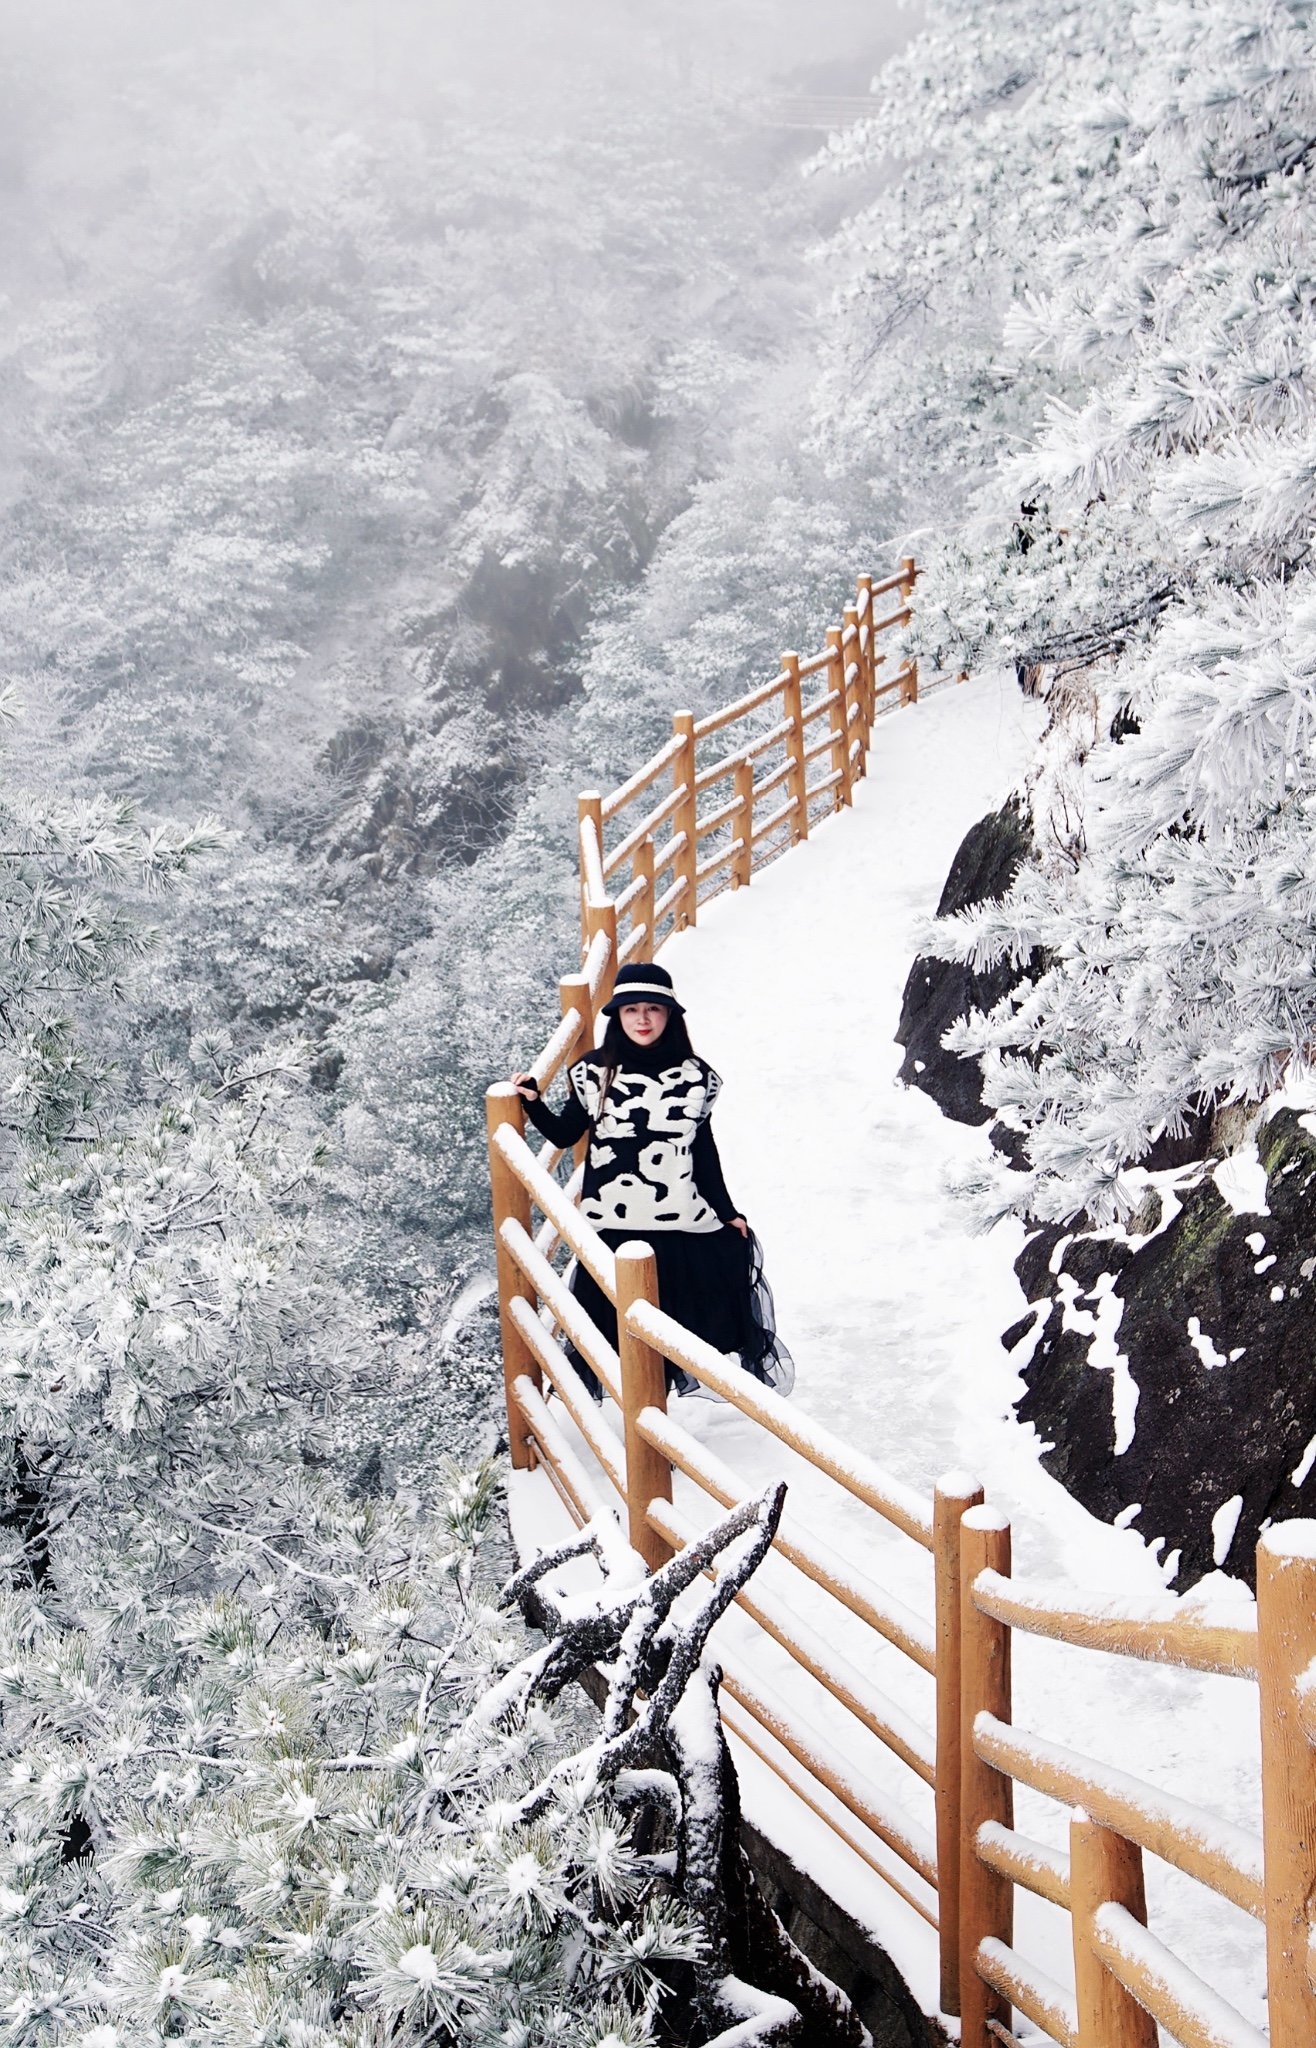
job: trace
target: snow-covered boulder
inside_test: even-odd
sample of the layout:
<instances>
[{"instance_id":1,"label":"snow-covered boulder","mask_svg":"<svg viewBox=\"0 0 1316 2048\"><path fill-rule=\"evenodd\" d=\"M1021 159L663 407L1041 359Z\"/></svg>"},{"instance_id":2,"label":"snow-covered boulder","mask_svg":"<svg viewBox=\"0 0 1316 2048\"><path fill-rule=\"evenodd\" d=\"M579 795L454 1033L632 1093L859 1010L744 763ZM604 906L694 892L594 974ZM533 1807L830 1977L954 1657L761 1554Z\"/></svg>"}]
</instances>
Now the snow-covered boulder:
<instances>
[{"instance_id":1,"label":"snow-covered boulder","mask_svg":"<svg viewBox=\"0 0 1316 2048\"><path fill-rule=\"evenodd\" d=\"M927 1091L946 1115L973 1125L990 1120L992 1112L983 1100L979 1060L946 1050L940 1042L948 1027L974 1010L987 1012L1021 979L1022 971L1005 962L985 971L922 954L914 962L906 982L896 1040L906 1050L899 1080ZM1022 800L1013 796L1002 808L975 822L957 850L937 907L939 919L1004 896L1032 848L1031 822Z\"/></svg>"},{"instance_id":2,"label":"snow-covered boulder","mask_svg":"<svg viewBox=\"0 0 1316 2048\"><path fill-rule=\"evenodd\" d=\"M1267 1521L1316 1514L1316 1119L1286 1107L1261 1125L1255 1143L1218 1162L1208 1159L1190 1179L1149 1198L1141 1237L1115 1229L1072 1236L1051 1225L1029 1238L1016 1269L1034 1309L1004 1337L1019 1358L1026 1389L1017 1410L1046 1443L1041 1462L1093 1513L1162 1540L1180 1589L1218 1568L1250 1581L1257 1538Z\"/></svg>"}]
</instances>

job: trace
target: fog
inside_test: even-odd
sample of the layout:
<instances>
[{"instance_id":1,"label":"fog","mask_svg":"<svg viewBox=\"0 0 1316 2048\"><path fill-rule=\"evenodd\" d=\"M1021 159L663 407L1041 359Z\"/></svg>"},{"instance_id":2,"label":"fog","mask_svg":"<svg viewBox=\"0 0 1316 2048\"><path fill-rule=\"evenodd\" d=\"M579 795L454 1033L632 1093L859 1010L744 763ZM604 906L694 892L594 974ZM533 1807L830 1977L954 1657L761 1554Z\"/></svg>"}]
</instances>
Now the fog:
<instances>
[{"instance_id":1,"label":"fog","mask_svg":"<svg viewBox=\"0 0 1316 2048\"><path fill-rule=\"evenodd\" d=\"M19 779L132 797L148 817L217 815L233 842L201 891L167 916L150 1028L176 1047L216 1018L243 1043L273 1028L311 1036L328 1119L396 1116L392 1179L370 1167L353 1200L387 1217L366 1261L396 1269L400 1228L433 1246L482 1207L467 1125L490 1057L488 1010L549 1001L562 958L569 792L627 761L677 702L724 690L829 616L868 548L865 490L840 491L807 455L810 396L832 282L814 253L838 218L869 195L858 179L802 177L830 117L844 121L914 17L845 0L422 6L415 0L225 0L225 5L57 0L23 13L9 1L0 28L0 646L24 710L8 766ZM379 1047L364 1027L419 978L445 1010L413 1021L418 1050L379 1103ZM510 909L504 851L537 807L542 833ZM497 974L470 970L513 914L518 936ZM428 1131L412 1083L443 1093L448 1129Z\"/></svg>"}]
</instances>

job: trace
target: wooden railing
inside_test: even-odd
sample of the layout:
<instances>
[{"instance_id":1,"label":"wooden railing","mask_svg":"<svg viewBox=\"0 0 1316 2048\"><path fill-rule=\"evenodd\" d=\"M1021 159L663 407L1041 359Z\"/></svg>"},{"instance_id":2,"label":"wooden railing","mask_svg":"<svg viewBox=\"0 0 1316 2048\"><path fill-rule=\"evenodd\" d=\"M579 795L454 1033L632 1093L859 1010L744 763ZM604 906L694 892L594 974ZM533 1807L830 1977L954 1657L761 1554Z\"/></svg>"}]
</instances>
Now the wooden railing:
<instances>
[{"instance_id":1,"label":"wooden railing","mask_svg":"<svg viewBox=\"0 0 1316 2048\"><path fill-rule=\"evenodd\" d=\"M1021 1587L1010 1578L1010 1529L971 1477L949 1474L924 1498L726 1360L661 1310L652 1250L639 1242L611 1251L578 1212L573 1161L526 1143L521 1100L504 1084L486 1098L511 1462L541 1469L580 1524L615 1494L633 1547L652 1570L701 1527L672 1497L676 1473L715 1511L755 1491L667 1412L665 1361L735 1407L814 1475L811 1485L871 1523L854 1556L897 1537L931 1556L930 1598L920 1613L838 1552L791 1503L775 1537L773 1565L738 1596L738 1607L842 1713L857 1740L830 1741L721 1644L725 1726L938 1934L943 2012L961 2015L963 2048L1011 2042L1012 2008L1064 2048L1153 2048L1157 2026L1185 2048L1313 2048L1316 2037L1316 1523L1272 1527L1259 1546L1259 1601L1205 1614L1167 1596L1153 1607L1085 1601L1072 1591ZM581 967L560 982L561 1023L531 1066L544 1089L593 1042L595 1018L623 961L649 957L720 889L745 886L762 865L804 840L823 815L845 807L865 768L879 707L917 702L920 679L911 663L887 676L880 636L907 619L917 570L909 560L885 582L861 578L856 602L815 657L783 656L778 676L707 718L677 712L671 739L612 795L580 797ZM1011 1641L1016 1630L1162 1665L1227 1674L1257 1686L1262 1740L1261 1832L1254 1837L1200 1808L1012 1722ZM1150 1852L1265 1922L1270 2032L1263 2037L1148 1930L1142 1868ZM1073 1994L1012 1946L1016 1887L1060 1905L1072 1919ZM1068 1855L1030 1841L1012 1826L1015 1782L1071 1808ZM926 1689L922 1712L888 1698L840 1647L853 1628ZM576 1258L617 1307L616 1348L581 1312L558 1266ZM563 1334L592 1368L620 1417L620 1435L563 1354ZM877 1770L854 1762L868 1737L899 1767ZM740 737L704 763L699 750L734 726Z\"/></svg>"}]
</instances>

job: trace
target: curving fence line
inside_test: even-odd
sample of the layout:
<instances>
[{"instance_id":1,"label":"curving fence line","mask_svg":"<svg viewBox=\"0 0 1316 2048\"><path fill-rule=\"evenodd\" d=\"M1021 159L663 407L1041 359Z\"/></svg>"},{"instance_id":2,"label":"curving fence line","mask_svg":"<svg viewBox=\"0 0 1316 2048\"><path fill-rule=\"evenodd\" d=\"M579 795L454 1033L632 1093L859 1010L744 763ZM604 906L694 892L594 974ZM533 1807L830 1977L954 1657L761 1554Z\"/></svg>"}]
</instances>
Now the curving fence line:
<instances>
[{"instance_id":1,"label":"curving fence line","mask_svg":"<svg viewBox=\"0 0 1316 2048\"><path fill-rule=\"evenodd\" d=\"M486 1096L509 1441L514 1467L541 1469L579 1525L615 1496L633 1547L651 1571L702 1528L672 1501L674 1472L710 1503L727 1507L756 1490L667 1413L665 1360L735 1407L872 1522L931 1556L931 1599L920 1613L814 1531L791 1503L780 1522L772 1586L755 1581L737 1597L749 1620L903 1770L926 1824L873 1773L726 1649L722 1712L728 1729L938 1934L943 2012L960 2015L963 2048L1014 2043L1015 2012L1063 2048L1155 2048L1158 2027L1182 2048L1314 2048L1316 2037L1316 1522L1273 1526L1258 1547L1258 1599L1202 1608L1177 1601L1095 1603L1071 1589L1022 1585L1011 1577L1010 1529L971 1477L951 1473L924 1498L737 1368L661 1310L652 1251L639 1242L612 1253L575 1207L580 1162L527 1144L521 1101L505 1083ZM675 713L671 738L616 791L580 796L581 964L560 983L561 1022L531 1067L544 1089L588 1047L620 963L652 954L716 892L748 885L759 868L802 842L823 816L844 808L865 768L879 713L918 702L918 669L883 652L883 637L908 620L917 571L909 559L885 581L860 577L856 599L815 656L783 655L778 675L707 718ZM1123 1658L1229 1675L1256 1687L1263 1754L1259 1833L1014 1723L1010 1645L1017 1630ZM1262 2035L1147 1928L1143 1856L1159 1857L1265 1924L1269 2031ZM1072 1920L1074 1990L1059 1984L1012 1946L1016 1887L1059 1905ZM836 1645L855 1621L923 1676L928 1709L920 1716L887 1696ZM1012 1825L1015 1783L1071 1809L1068 1855L1031 1841ZM617 1348L583 1315L560 1268L580 1260L618 1309ZM560 1347L565 1335L592 1367L620 1415L620 1435L587 1394Z\"/></svg>"}]
</instances>

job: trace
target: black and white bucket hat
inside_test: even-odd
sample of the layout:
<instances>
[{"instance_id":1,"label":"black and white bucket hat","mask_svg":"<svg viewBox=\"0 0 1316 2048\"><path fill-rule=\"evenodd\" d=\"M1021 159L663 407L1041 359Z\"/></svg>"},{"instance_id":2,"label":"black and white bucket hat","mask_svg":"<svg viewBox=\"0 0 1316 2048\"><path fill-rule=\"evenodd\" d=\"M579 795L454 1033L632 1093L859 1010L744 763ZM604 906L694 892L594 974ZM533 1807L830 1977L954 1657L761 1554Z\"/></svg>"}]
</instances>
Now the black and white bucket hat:
<instances>
[{"instance_id":1,"label":"black and white bucket hat","mask_svg":"<svg viewBox=\"0 0 1316 2048\"><path fill-rule=\"evenodd\" d=\"M651 963L629 963L618 970L612 995L603 1006L602 1015L613 1016L625 1005L643 1003L658 1003L681 1016L685 1013L683 1007L676 998L670 974L661 966Z\"/></svg>"}]
</instances>

